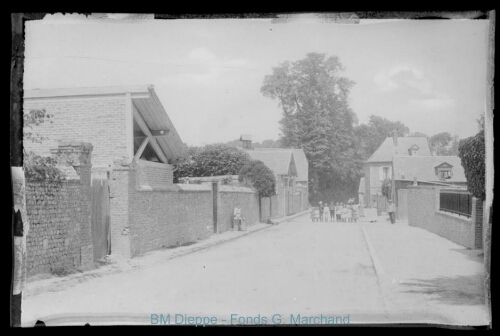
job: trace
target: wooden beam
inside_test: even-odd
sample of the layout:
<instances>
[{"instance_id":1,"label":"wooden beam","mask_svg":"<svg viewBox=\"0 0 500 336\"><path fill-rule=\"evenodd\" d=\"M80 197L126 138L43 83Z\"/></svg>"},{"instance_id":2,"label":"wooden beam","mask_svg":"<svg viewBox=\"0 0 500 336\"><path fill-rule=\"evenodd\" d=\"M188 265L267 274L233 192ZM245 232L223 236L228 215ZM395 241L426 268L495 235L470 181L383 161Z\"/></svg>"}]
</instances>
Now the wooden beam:
<instances>
[{"instance_id":1,"label":"wooden beam","mask_svg":"<svg viewBox=\"0 0 500 336\"><path fill-rule=\"evenodd\" d=\"M153 136L150 131L146 123L143 119L142 117L136 109L134 109L134 114L133 112L134 118L135 120L143 132L148 138L150 143L161 161L164 163L168 163L168 159L167 159L157 141Z\"/></svg>"},{"instance_id":2,"label":"wooden beam","mask_svg":"<svg viewBox=\"0 0 500 336\"><path fill-rule=\"evenodd\" d=\"M159 130L150 130L152 136L156 137L163 136L167 136L170 132L170 130L166 129L161 129ZM140 131L135 131L134 133L134 137L145 137L144 133Z\"/></svg>"},{"instance_id":3,"label":"wooden beam","mask_svg":"<svg viewBox=\"0 0 500 336\"><path fill-rule=\"evenodd\" d=\"M131 95L130 93L127 93L125 99L125 116L126 124L125 122L126 144L126 149L128 157L130 158L134 157L134 150L133 127L133 109Z\"/></svg>"},{"instance_id":4,"label":"wooden beam","mask_svg":"<svg viewBox=\"0 0 500 336\"><path fill-rule=\"evenodd\" d=\"M149 138L146 137L143 141L139 148L138 149L134 157L134 160L136 160L140 159L141 156L149 141Z\"/></svg>"}]
</instances>

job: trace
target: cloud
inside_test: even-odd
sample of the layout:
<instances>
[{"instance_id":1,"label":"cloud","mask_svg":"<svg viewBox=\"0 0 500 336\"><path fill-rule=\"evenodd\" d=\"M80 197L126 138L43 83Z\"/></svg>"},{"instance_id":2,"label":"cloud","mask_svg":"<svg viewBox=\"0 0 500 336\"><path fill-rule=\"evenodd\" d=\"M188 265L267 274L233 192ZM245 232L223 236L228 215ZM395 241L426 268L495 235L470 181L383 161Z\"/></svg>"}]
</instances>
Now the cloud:
<instances>
[{"instance_id":1,"label":"cloud","mask_svg":"<svg viewBox=\"0 0 500 336\"><path fill-rule=\"evenodd\" d=\"M388 93L389 92L398 93L399 95L408 99L410 104L415 105L421 108L433 111L451 108L455 106L455 101L446 94L435 89L433 83L426 78L421 70L411 66L405 65L401 65L393 68L387 71L379 71L374 77L374 81L377 85L380 92Z\"/></svg>"}]
</instances>

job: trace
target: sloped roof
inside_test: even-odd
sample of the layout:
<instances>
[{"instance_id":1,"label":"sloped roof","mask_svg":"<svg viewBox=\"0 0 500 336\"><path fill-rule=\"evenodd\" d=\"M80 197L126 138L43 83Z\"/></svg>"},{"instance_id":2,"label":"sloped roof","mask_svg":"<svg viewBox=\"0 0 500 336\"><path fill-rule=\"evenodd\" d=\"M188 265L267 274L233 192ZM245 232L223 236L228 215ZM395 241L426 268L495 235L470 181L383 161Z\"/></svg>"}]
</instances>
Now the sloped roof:
<instances>
[{"instance_id":1,"label":"sloped roof","mask_svg":"<svg viewBox=\"0 0 500 336\"><path fill-rule=\"evenodd\" d=\"M292 149L294 156L297 172L297 181L308 181L308 161L303 149Z\"/></svg>"},{"instance_id":2,"label":"sloped roof","mask_svg":"<svg viewBox=\"0 0 500 336\"><path fill-rule=\"evenodd\" d=\"M416 177L419 181L445 182L466 182L464 170L459 157L457 156L394 156L393 160L394 178L396 180L412 180ZM453 166L452 169L452 177L444 181L440 181L436 173L435 168L443 163L447 163Z\"/></svg>"},{"instance_id":3,"label":"sloped roof","mask_svg":"<svg viewBox=\"0 0 500 336\"><path fill-rule=\"evenodd\" d=\"M392 161L392 156L404 156L409 154L407 150L416 144L419 148L419 156L432 156L430 149L427 138L423 137L398 137L397 140L398 145L396 147L394 144L393 137L387 137L384 141L380 146L366 162L388 162Z\"/></svg>"},{"instance_id":4,"label":"sloped roof","mask_svg":"<svg viewBox=\"0 0 500 336\"><path fill-rule=\"evenodd\" d=\"M297 174L294 156L292 149L269 149L260 148L256 149L249 149L244 151L249 154L252 159L256 160L260 160L276 174L281 175L295 175Z\"/></svg>"},{"instance_id":5,"label":"sloped roof","mask_svg":"<svg viewBox=\"0 0 500 336\"><path fill-rule=\"evenodd\" d=\"M171 130L166 136L155 137L161 149L169 160L183 160L188 158L187 146L182 141L155 92L153 85L140 85L136 86L93 87L60 88L54 89L36 89L24 91L24 99L36 99L51 98L94 96L124 96L129 93L133 104L137 109L147 125L149 129L166 129Z\"/></svg>"}]
</instances>

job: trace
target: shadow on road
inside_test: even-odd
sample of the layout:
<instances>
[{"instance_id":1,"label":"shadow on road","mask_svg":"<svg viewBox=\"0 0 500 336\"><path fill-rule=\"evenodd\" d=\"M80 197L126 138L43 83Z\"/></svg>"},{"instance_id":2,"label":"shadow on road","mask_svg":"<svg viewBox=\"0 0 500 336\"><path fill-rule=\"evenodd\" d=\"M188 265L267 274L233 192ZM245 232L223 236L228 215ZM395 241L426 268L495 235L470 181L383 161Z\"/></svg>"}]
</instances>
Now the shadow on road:
<instances>
[{"instance_id":1,"label":"shadow on road","mask_svg":"<svg viewBox=\"0 0 500 336\"><path fill-rule=\"evenodd\" d=\"M451 249L452 251L457 252L467 257L469 260L481 263L485 262L484 261L484 254L483 250L462 249L461 249Z\"/></svg>"},{"instance_id":2,"label":"shadow on road","mask_svg":"<svg viewBox=\"0 0 500 336\"><path fill-rule=\"evenodd\" d=\"M407 281L401 284L402 286L406 287L405 292L415 294L428 294L430 300L438 301L444 304L459 305L479 305L485 303L484 292L484 279L483 274L478 273L470 276L440 277L429 280L423 280Z\"/></svg>"}]
</instances>

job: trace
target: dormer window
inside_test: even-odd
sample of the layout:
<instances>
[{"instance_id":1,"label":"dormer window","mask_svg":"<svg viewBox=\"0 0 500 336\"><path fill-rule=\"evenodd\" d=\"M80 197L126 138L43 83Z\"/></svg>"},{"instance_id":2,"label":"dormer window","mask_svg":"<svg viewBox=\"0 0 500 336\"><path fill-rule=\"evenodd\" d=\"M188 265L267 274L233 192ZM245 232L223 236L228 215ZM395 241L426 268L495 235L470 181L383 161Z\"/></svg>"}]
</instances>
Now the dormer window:
<instances>
[{"instance_id":1,"label":"dormer window","mask_svg":"<svg viewBox=\"0 0 500 336\"><path fill-rule=\"evenodd\" d=\"M440 181L441 180L444 181L452 178L453 174L452 170L453 166L445 162L435 167L435 173L438 177Z\"/></svg>"},{"instance_id":2,"label":"dormer window","mask_svg":"<svg viewBox=\"0 0 500 336\"><path fill-rule=\"evenodd\" d=\"M408 150L410 156L417 156L419 151L419 146L418 146L415 144L411 146Z\"/></svg>"}]
</instances>

